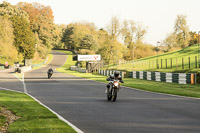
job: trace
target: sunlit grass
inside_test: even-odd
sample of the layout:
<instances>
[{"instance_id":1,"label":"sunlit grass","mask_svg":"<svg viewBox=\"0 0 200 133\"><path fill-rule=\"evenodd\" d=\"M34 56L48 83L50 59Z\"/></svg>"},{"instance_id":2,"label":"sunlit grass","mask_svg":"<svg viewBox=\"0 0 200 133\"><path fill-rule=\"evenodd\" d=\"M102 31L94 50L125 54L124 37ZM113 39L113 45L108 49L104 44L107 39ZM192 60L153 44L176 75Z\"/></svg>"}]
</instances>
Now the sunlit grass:
<instances>
[{"instance_id":1,"label":"sunlit grass","mask_svg":"<svg viewBox=\"0 0 200 133\"><path fill-rule=\"evenodd\" d=\"M5 124L6 120L6 117L2 115L0 115L0 130L1 132L1 127ZM1 112L1 107L0 110Z\"/></svg>"},{"instance_id":2,"label":"sunlit grass","mask_svg":"<svg viewBox=\"0 0 200 133\"><path fill-rule=\"evenodd\" d=\"M39 104L27 95L26 94L13 92L7 91L2 91L1 89L0 94L0 105L1 107L5 107L13 112L15 115L20 116L20 118L10 125L10 127L8 131L8 133L18 133L16 132L25 133L31 132L36 133L75 133L75 132L72 128L62 121L57 118L57 116L41 105Z\"/></svg>"},{"instance_id":3,"label":"sunlit grass","mask_svg":"<svg viewBox=\"0 0 200 133\"><path fill-rule=\"evenodd\" d=\"M128 71L151 71L170 72L199 72L200 70L200 69L196 69L196 65L195 63L196 57L198 62L198 45L194 45L180 50L179 50L158 55L159 56L153 56L140 59L133 61L128 62L124 64L123 63L119 65L111 65L107 68L111 69L114 69ZM157 65L157 61L158 59L159 69L157 69L156 63ZM184 70L182 67L182 60L183 58L184 66L183 64ZM189 56L190 58L190 69L189 66ZM162 58L162 62L161 64L161 60ZM172 64L171 66L171 62L172 60ZM167 67L166 69L166 65L167 63Z\"/></svg>"}]
</instances>

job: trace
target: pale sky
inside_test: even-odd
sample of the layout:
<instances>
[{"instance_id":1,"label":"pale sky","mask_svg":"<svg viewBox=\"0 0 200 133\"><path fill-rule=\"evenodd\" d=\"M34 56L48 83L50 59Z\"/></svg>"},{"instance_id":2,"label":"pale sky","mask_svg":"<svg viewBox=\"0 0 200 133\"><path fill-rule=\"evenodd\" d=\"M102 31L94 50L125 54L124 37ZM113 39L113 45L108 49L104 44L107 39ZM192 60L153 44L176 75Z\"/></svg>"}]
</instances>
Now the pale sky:
<instances>
[{"instance_id":1,"label":"pale sky","mask_svg":"<svg viewBox=\"0 0 200 133\"><path fill-rule=\"evenodd\" d=\"M99 28L105 28L110 21L112 16L118 16L122 20L127 19L127 20L131 19L137 22L142 23L144 27L147 27L147 34L145 37L145 42L155 45L157 41L161 41L165 39L167 34L172 33L173 29L177 15L181 14L187 16L187 20L189 27L190 31L200 31L200 0L5 0L8 2L14 5L20 2L27 2L29 3L36 2L46 6L48 5L52 8L54 15L54 22L57 24L68 24L73 22L84 21L93 22ZM4 0L0 0L0 2L4 1Z\"/></svg>"}]
</instances>

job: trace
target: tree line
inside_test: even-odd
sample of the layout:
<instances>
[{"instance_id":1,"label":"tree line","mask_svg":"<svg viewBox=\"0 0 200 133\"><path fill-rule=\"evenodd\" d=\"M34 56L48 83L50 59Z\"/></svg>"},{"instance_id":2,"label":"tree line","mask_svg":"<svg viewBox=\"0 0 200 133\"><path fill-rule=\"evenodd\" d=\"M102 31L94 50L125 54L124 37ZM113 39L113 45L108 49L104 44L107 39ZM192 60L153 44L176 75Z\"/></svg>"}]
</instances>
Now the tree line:
<instances>
[{"instance_id":1,"label":"tree line","mask_svg":"<svg viewBox=\"0 0 200 133\"><path fill-rule=\"evenodd\" d=\"M25 59L31 59L35 56L38 56L42 58L45 58L52 48L53 46L58 44L59 42L60 28L53 23L54 19L52 9L48 6L44 6L37 3L30 4L25 2L21 2L16 5L12 5L7 2L3 2L0 6L0 22L1 20L0 27L0 59L7 59L13 61L13 62L18 61L22 61Z\"/></svg>"},{"instance_id":2,"label":"tree line","mask_svg":"<svg viewBox=\"0 0 200 133\"><path fill-rule=\"evenodd\" d=\"M66 26L66 27L63 31L63 33L61 41L65 47L66 48L74 50L78 53L81 54L100 54L105 62L110 64L115 63L116 63L121 60L131 60L148 56L157 54L156 53L154 49L154 46L147 44L146 45L143 41L145 36L147 32L146 28L141 25L142 24L137 23L132 20L125 20L122 22L115 16L111 18L110 23L106 25L106 28L97 29L97 28L94 23L84 22L80 22L72 23Z\"/></svg>"},{"instance_id":3,"label":"tree line","mask_svg":"<svg viewBox=\"0 0 200 133\"><path fill-rule=\"evenodd\" d=\"M67 25L58 25L54 24L54 16L51 7L42 5L38 3L31 3L21 2L16 5L12 5L7 2L3 2L0 6L0 59L8 59L13 61L22 61L25 59L32 59L35 55L45 59L52 48L59 48L73 50L80 54L100 54L105 62L110 64L119 62L121 60L132 60L154 55L158 52L165 52L173 50L175 48L183 48L197 43L197 38L196 33L189 31L185 15L178 15L174 27L174 31L168 35L165 40L161 41L161 46L157 47L144 42L145 35L147 34L147 28L141 24L136 22L133 20L121 20L115 16L111 18L110 22L104 28L98 29L94 23L86 22L81 22L71 23Z\"/></svg>"}]
</instances>

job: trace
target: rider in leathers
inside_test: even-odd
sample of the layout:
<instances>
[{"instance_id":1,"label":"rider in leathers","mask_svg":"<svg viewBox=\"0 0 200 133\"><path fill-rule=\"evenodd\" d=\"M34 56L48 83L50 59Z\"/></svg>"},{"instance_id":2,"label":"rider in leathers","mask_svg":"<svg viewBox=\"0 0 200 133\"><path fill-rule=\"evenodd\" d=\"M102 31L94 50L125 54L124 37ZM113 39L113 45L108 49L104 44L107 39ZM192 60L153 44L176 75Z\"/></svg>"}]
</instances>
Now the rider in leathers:
<instances>
[{"instance_id":1,"label":"rider in leathers","mask_svg":"<svg viewBox=\"0 0 200 133\"><path fill-rule=\"evenodd\" d=\"M49 70L48 68L47 74L49 74L53 75L53 69L51 67Z\"/></svg>"},{"instance_id":2,"label":"rider in leathers","mask_svg":"<svg viewBox=\"0 0 200 133\"><path fill-rule=\"evenodd\" d=\"M108 81L119 80L119 82L124 83L124 81L123 81L121 76L119 72L117 71L115 71L114 74L110 75L111 76L106 79ZM109 89L112 84L112 82L110 82L107 84L107 88L105 92L106 93L107 93Z\"/></svg>"}]
</instances>

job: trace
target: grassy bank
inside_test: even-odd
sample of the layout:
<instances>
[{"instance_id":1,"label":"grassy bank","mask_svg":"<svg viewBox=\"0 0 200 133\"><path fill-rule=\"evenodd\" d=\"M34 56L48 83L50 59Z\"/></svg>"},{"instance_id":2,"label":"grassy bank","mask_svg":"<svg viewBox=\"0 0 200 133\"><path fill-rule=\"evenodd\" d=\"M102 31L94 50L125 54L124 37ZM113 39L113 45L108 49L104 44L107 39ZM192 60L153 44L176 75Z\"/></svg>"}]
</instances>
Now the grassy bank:
<instances>
[{"instance_id":1,"label":"grassy bank","mask_svg":"<svg viewBox=\"0 0 200 133\"><path fill-rule=\"evenodd\" d=\"M170 72L199 72L200 70L200 69L196 69L196 63L198 60L198 45L194 45L183 49L158 55L159 56L153 56L140 59L137 60L124 63L123 62L119 65L110 65L106 67L109 69L126 70L131 71L151 71ZM159 67L159 69L157 69L157 68L157 63ZM189 64L190 61L190 66Z\"/></svg>"},{"instance_id":2,"label":"grassy bank","mask_svg":"<svg viewBox=\"0 0 200 133\"><path fill-rule=\"evenodd\" d=\"M178 95L182 96L195 97L200 98L200 89L199 85L182 85L174 83L170 83L162 82L151 81L136 79L128 78L124 78L125 83L122 85L125 86L140 89L149 91L162 93ZM70 60L67 60L64 66L61 67L56 70L58 71L72 75L98 81L101 82L107 82L106 80L106 76L99 75L97 74L85 73L81 73L69 70L67 66L68 66L71 64Z\"/></svg>"},{"instance_id":3,"label":"grassy bank","mask_svg":"<svg viewBox=\"0 0 200 133\"><path fill-rule=\"evenodd\" d=\"M72 128L62 121L58 119L56 115L55 115L47 109L39 104L31 98L25 94L7 91L2 91L1 89L0 94L0 107L4 107L12 111L15 115L19 116L21 117L17 120L12 124L11 123L9 130L6 132L11 133L18 133L16 132L25 133L31 132L34 133L75 133L75 132ZM5 122L5 118L1 117L0 118L0 122Z\"/></svg>"}]
</instances>

